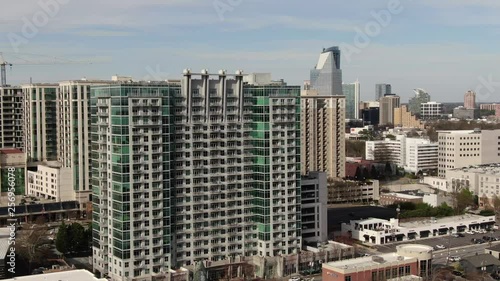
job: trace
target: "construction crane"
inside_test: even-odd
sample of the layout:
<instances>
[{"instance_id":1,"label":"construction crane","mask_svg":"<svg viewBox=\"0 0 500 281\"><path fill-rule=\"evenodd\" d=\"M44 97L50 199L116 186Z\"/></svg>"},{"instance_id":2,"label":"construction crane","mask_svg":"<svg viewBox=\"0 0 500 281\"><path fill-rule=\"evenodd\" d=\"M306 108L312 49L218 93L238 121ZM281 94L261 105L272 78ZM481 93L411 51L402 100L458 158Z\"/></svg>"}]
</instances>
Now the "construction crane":
<instances>
[{"instance_id":1,"label":"construction crane","mask_svg":"<svg viewBox=\"0 0 500 281\"><path fill-rule=\"evenodd\" d=\"M44 65L67 64L92 64L92 62L90 61L69 61L71 60L61 61L65 59L63 59L55 57L49 57L55 61L30 61L23 58L18 58L25 61L25 62L18 63L14 63L8 62L4 59L3 54L4 53L0 52L0 73L1 71L0 78L1 76L0 83L0 87L6 87L7 85L7 67L11 67L11 69L13 65L23 65L27 66L32 65ZM30 55L40 56L41 55L29 54Z\"/></svg>"}]
</instances>

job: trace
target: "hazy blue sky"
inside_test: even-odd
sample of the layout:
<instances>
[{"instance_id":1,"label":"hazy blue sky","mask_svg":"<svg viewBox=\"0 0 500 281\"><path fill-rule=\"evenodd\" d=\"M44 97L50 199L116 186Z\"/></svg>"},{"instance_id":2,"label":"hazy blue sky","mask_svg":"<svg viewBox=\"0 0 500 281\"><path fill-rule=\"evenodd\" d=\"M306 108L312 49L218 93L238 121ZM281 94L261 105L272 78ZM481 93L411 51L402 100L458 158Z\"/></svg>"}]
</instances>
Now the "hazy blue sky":
<instances>
[{"instance_id":1,"label":"hazy blue sky","mask_svg":"<svg viewBox=\"0 0 500 281\"><path fill-rule=\"evenodd\" d=\"M363 100L373 99L375 83L392 83L394 92L401 95L406 103L414 88L425 88L436 101L461 101L467 89L480 89L479 102L500 101L500 72L500 16L500 0L390 0L356 0L350 1L328 0L319 1L275 0L156 0L3 0L0 12L0 49L6 60L15 63L26 61L46 61L48 57L55 56L73 60L88 59L104 63L89 65L15 66L8 73L9 83L28 82L31 76L35 82L57 81L67 79L92 78L109 79L113 74L129 75L135 78L178 78L185 67L198 71L207 67L212 73L222 68L232 72L240 68L246 72L272 72L274 79L282 78L291 84L300 84L309 78L309 70L315 65L321 48L337 45L356 47L358 51L347 58L342 56L343 82L350 82L360 78ZM389 23L369 35L369 43L362 46L355 44L356 30L364 30L366 25L376 23L373 13L383 11L392 15ZM59 1L57 12L44 12L41 3ZM38 32L22 33L27 21L33 23L34 16ZM487 80L493 80L493 85L483 85ZM397 5L396 9L388 9L388 5Z\"/></svg>"}]
</instances>

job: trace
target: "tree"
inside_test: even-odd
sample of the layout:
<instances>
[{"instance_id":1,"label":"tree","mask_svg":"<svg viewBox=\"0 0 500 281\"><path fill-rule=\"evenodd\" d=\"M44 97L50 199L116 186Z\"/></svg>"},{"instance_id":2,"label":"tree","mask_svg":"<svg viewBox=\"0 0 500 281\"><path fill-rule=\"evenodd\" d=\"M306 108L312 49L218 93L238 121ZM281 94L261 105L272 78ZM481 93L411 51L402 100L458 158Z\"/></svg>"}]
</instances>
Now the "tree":
<instances>
[{"instance_id":1,"label":"tree","mask_svg":"<svg viewBox=\"0 0 500 281\"><path fill-rule=\"evenodd\" d=\"M36 262L40 262L49 255L48 248L41 247L47 242L45 239L47 236L48 227L44 216L38 216L33 227L29 229L27 233L21 236L16 244L20 246L19 254L28 260L28 270L31 274L31 268L32 264Z\"/></svg>"},{"instance_id":2,"label":"tree","mask_svg":"<svg viewBox=\"0 0 500 281\"><path fill-rule=\"evenodd\" d=\"M396 136L392 135L393 134L390 134L386 135L386 138L392 140L396 140Z\"/></svg>"},{"instance_id":3,"label":"tree","mask_svg":"<svg viewBox=\"0 0 500 281\"><path fill-rule=\"evenodd\" d=\"M467 188L464 188L459 191L455 191L453 195L453 196L455 203L455 210L457 214L462 214L465 210L468 207L474 204L474 196L471 191Z\"/></svg>"},{"instance_id":4,"label":"tree","mask_svg":"<svg viewBox=\"0 0 500 281\"><path fill-rule=\"evenodd\" d=\"M64 221L63 221L58 230L58 231L55 244L56 244L56 249L63 254L64 254L68 253L70 241L69 240L69 233L68 226L65 225Z\"/></svg>"},{"instance_id":5,"label":"tree","mask_svg":"<svg viewBox=\"0 0 500 281\"><path fill-rule=\"evenodd\" d=\"M70 239L69 250L71 252L82 252L87 250L87 241L84 227L80 224L75 222L76 223L71 224L70 229L69 227L70 236L69 234Z\"/></svg>"},{"instance_id":6,"label":"tree","mask_svg":"<svg viewBox=\"0 0 500 281\"><path fill-rule=\"evenodd\" d=\"M495 195L494 195L492 199L492 205L493 209L497 215L500 214L500 197L499 197Z\"/></svg>"}]
</instances>

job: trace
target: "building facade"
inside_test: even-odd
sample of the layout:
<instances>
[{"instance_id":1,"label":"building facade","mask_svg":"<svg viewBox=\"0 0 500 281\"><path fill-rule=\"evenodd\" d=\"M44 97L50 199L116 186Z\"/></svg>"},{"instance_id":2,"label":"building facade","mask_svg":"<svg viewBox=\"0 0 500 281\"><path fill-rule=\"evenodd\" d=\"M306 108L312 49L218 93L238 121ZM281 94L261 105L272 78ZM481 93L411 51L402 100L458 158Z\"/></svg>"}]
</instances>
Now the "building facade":
<instances>
[{"instance_id":1,"label":"building facade","mask_svg":"<svg viewBox=\"0 0 500 281\"><path fill-rule=\"evenodd\" d=\"M24 99L24 109L23 113L24 127L24 149L27 154L27 162L33 162L52 161L57 160L57 105L56 101L59 88L59 84L30 84L22 86L22 90Z\"/></svg>"},{"instance_id":2,"label":"building facade","mask_svg":"<svg viewBox=\"0 0 500 281\"><path fill-rule=\"evenodd\" d=\"M87 209L87 205L91 200L91 164L90 159L91 153L90 124L91 120L90 103L90 89L92 85L102 85L109 84L111 81L88 81L84 79L78 80L60 82L57 94L57 160L62 164L61 168L70 168L72 180L70 184L75 192L75 198L80 204L82 209Z\"/></svg>"},{"instance_id":3,"label":"building facade","mask_svg":"<svg viewBox=\"0 0 500 281\"><path fill-rule=\"evenodd\" d=\"M94 86L91 91L92 127L92 177L94 221L93 244L95 269L115 280L126 278L148 278L161 274L174 266L191 266L198 260L220 261L230 256L277 256L297 253L301 246L300 179L300 123L297 115L300 110L300 87L283 84L256 85L244 84L241 70L232 76L221 70L218 75L211 75L204 69L200 74L185 70L181 83L124 83L108 86Z\"/></svg>"},{"instance_id":4,"label":"building facade","mask_svg":"<svg viewBox=\"0 0 500 281\"><path fill-rule=\"evenodd\" d=\"M318 62L315 67L310 73L310 77L311 89L317 90L319 95L326 96L339 96L343 95L342 82L342 71L340 66L341 60L341 50L337 47L329 47L331 48L324 49L320 55Z\"/></svg>"},{"instance_id":5,"label":"building facade","mask_svg":"<svg viewBox=\"0 0 500 281\"><path fill-rule=\"evenodd\" d=\"M322 280L327 281L366 281L389 280L419 280L426 279L432 275L432 266L433 248L426 245L412 244L410 245L397 245L395 253L388 253L375 256L364 257L333 262L324 263L322 267Z\"/></svg>"},{"instance_id":6,"label":"building facade","mask_svg":"<svg viewBox=\"0 0 500 281\"><path fill-rule=\"evenodd\" d=\"M438 131L439 156L438 161L438 175L442 178L446 178L447 170L475 165L496 163L500 163L500 130L478 130Z\"/></svg>"},{"instance_id":7,"label":"building facade","mask_svg":"<svg viewBox=\"0 0 500 281\"><path fill-rule=\"evenodd\" d=\"M387 95L385 96L380 98L380 117L379 124L382 125L394 124L394 109L400 107L400 97L396 95Z\"/></svg>"},{"instance_id":8,"label":"building facade","mask_svg":"<svg viewBox=\"0 0 500 281\"><path fill-rule=\"evenodd\" d=\"M302 229L302 240L308 242L326 242L328 239L327 213L328 203L328 190L326 173L322 172L315 173L313 172L308 175L302 177L301 184L301 201Z\"/></svg>"},{"instance_id":9,"label":"building facade","mask_svg":"<svg viewBox=\"0 0 500 281\"><path fill-rule=\"evenodd\" d=\"M419 88L415 89L414 90L414 94L416 95L409 100L409 105L408 107L410 112L414 115L420 115L421 113L421 105L424 103L430 102L430 95L424 89Z\"/></svg>"},{"instance_id":10,"label":"building facade","mask_svg":"<svg viewBox=\"0 0 500 281\"><path fill-rule=\"evenodd\" d=\"M343 84L343 94L345 95L346 105L346 119L360 119L360 111L359 107L360 101L360 85L359 81L355 81L354 83L347 84Z\"/></svg>"},{"instance_id":11,"label":"building facade","mask_svg":"<svg viewBox=\"0 0 500 281\"><path fill-rule=\"evenodd\" d=\"M474 91L470 90L466 92L464 96L464 108L469 109L476 109L476 94Z\"/></svg>"},{"instance_id":12,"label":"building facade","mask_svg":"<svg viewBox=\"0 0 500 281\"><path fill-rule=\"evenodd\" d=\"M301 94L301 148L302 163L301 170L302 174L305 175L311 172L319 171L326 172L329 178L343 178L345 175L345 96L326 96L318 95L318 91L314 90L304 90Z\"/></svg>"},{"instance_id":13,"label":"building facade","mask_svg":"<svg viewBox=\"0 0 500 281\"><path fill-rule=\"evenodd\" d=\"M394 120L392 124L399 127L406 128L415 128L422 129L425 127L424 126L418 118L409 111L407 106L405 105L401 105L401 106L394 109Z\"/></svg>"},{"instance_id":14,"label":"building facade","mask_svg":"<svg viewBox=\"0 0 500 281\"><path fill-rule=\"evenodd\" d=\"M380 195L380 199L379 201L380 205L386 206L394 204L403 203L408 202L416 204L424 202L423 201L423 197L419 196L406 194L402 193L383 193Z\"/></svg>"},{"instance_id":15,"label":"building facade","mask_svg":"<svg viewBox=\"0 0 500 281\"><path fill-rule=\"evenodd\" d=\"M362 109L361 112L361 116L364 125L371 125L375 126L379 124L380 118L380 111L379 107L372 107L374 108Z\"/></svg>"},{"instance_id":16,"label":"building facade","mask_svg":"<svg viewBox=\"0 0 500 281\"><path fill-rule=\"evenodd\" d=\"M471 120L480 118L480 112L478 109L470 108L470 109L463 107L458 107L453 109L453 118L461 119L466 120Z\"/></svg>"},{"instance_id":17,"label":"building facade","mask_svg":"<svg viewBox=\"0 0 500 281\"><path fill-rule=\"evenodd\" d=\"M23 149L24 147L23 132L23 100L22 89L17 87L0 87L0 148L14 148Z\"/></svg>"},{"instance_id":18,"label":"building facade","mask_svg":"<svg viewBox=\"0 0 500 281\"><path fill-rule=\"evenodd\" d=\"M1 187L0 192L4 194L4 198L10 198L6 193L14 187L14 191L15 195L25 195L26 158L25 153L18 149L14 148L0 148L0 179Z\"/></svg>"},{"instance_id":19,"label":"building facade","mask_svg":"<svg viewBox=\"0 0 500 281\"><path fill-rule=\"evenodd\" d=\"M442 114L443 110L443 106L441 103L435 102L426 102L421 104L421 109L420 113L421 119L438 119Z\"/></svg>"},{"instance_id":20,"label":"building facade","mask_svg":"<svg viewBox=\"0 0 500 281\"><path fill-rule=\"evenodd\" d=\"M70 168L62 168L59 162L55 162L51 163L47 163L43 165L38 165L37 171L27 171L27 190L26 195L57 201L57 202L70 201L74 200L75 196L71 183L71 176L72 172Z\"/></svg>"},{"instance_id":21,"label":"building facade","mask_svg":"<svg viewBox=\"0 0 500 281\"><path fill-rule=\"evenodd\" d=\"M389 84L376 84L375 87L375 99L376 101L380 101L380 99L387 95L391 95L392 93L392 86Z\"/></svg>"}]
</instances>

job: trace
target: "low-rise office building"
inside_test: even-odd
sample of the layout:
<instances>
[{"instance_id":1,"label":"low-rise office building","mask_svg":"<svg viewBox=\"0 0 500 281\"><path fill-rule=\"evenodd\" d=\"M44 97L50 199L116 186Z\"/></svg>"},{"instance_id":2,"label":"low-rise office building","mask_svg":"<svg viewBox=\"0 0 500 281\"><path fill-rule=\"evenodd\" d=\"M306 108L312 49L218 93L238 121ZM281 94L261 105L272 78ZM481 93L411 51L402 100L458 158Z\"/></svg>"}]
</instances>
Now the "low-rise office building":
<instances>
[{"instance_id":1,"label":"low-rise office building","mask_svg":"<svg viewBox=\"0 0 500 281\"><path fill-rule=\"evenodd\" d=\"M25 195L25 180L26 154L20 150L15 148L4 148L0 150L0 174L1 192L4 193L8 192L13 186L15 195ZM6 195L3 197L7 197Z\"/></svg>"},{"instance_id":2,"label":"low-rise office building","mask_svg":"<svg viewBox=\"0 0 500 281\"><path fill-rule=\"evenodd\" d=\"M401 241L416 240L423 238L438 236L447 235L453 232L462 232L469 230L486 229L492 227L495 223L495 216L486 216L470 215L466 215L445 217L443 218L433 218L409 222L400 222L400 220L395 218L388 220L373 218L358 220L351 220L350 223L342 223L342 233L362 242L380 245Z\"/></svg>"},{"instance_id":3,"label":"low-rise office building","mask_svg":"<svg viewBox=\"0 0 500 281\"><path fill-rule=\"evenodd\" d=\"M27 191L27 195L35 196L60 202L61 201L67 201L74 200L75 196L74 191L72 187L71 168L62 168L60 164L56 162L47 162L46 164L37 166L37 171L28 171Z\"/></svg>"},{"instance_id":4,"label":"low-rise office building","mask_svg":"<svg viewBox=\"0 0 500 281\"><path fill-rule=\"evenodd\" d=\"M441 103L435 102L427 102L421 104L421 118L424 119L435 119L439 118L442 114L443 109L443 105Z\"/></svg>"},{"instance_id":5,"label":"low-rise office building","mask_svg":"<svg viewBox=\"0 0 500 281\"><path fill-rule=\"evenodd\" d=\"M371 256L326 263L323 264L322 277L322 281L365 281L388 280L394 279L399 281L412 276L427 277L431 276L432 270L432 255L433 251L432 247L424 245L413 244L409 245L401 245L397 246L397 252L393 253L382 254L377 256Z\"/></svg>"},{"instance_id":6,"label":"low-rise office building","mask_svg":"<svg viewBox=\"0 0 500 281\"><path fill-rule=\"evenodd\" d=\"M406 194L402 193L397 193L393 192L395 193L381 193L379 203L385 206L400 203L405 203L409 202L414 204L423 203L423 197L419 196Z\"/></svg>"},{"instance_id":7,"label":"low-rise office building","mask_svg":"<svg viewBox=\"0 0 500 281\"><path fill-rule=\"evenodd\" d=\"M453 110L453 118L455 118L465 120L470 120L477 119L480 117L480 113L478 109L476 109L470 108L470 109L463 107L458 107Z\"/></svg>"}]
</instances>

